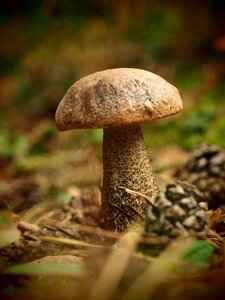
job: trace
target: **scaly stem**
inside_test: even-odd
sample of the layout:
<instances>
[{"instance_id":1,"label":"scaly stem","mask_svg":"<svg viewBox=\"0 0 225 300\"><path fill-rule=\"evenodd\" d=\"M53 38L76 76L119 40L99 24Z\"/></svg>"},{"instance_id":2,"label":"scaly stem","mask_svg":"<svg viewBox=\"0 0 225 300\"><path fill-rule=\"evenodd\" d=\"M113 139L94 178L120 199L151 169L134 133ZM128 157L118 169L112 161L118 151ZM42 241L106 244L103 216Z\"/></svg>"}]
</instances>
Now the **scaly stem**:
<instances>
[{"instance_id":1,"label":"scaly stem","mask_svg":"<svg viewBox=\"0 0 225 300\"><path fill-rule=\"evenodd\" d=\"M152 198L156 197L158 193L158 187L155 180L144 143L142 132L139 125L129 126L108 128L104 129L103 152L103 211L106 227L107 228L113 230L122 231L126 230L131 222L139 222L145 220L148 208L150 204L146 199L134 194L127 193L124 188L126 188L145 195Z\"/></svg>"}]
</instances>

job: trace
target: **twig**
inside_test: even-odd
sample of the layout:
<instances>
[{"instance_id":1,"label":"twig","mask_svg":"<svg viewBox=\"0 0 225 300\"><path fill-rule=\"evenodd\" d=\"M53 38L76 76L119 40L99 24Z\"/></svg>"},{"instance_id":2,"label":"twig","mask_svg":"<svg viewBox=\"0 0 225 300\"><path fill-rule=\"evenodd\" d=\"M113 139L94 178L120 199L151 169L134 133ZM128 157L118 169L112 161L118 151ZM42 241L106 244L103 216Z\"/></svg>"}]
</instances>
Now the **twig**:
<instances>
[{"instance_id":1,"label":"twig","mask_svg":"<svg viewBox=\"0 0 225 300\"><path fill-rule=\"evenodd\" d=\"M154 202L155 202L153 198L139 192L137 192L135 191L122 186L119 186L118 188L123 190L129 194L133 195L134 196L138 196L146 200L153 206L154 206Z\"/></svg>"}]
</instances>

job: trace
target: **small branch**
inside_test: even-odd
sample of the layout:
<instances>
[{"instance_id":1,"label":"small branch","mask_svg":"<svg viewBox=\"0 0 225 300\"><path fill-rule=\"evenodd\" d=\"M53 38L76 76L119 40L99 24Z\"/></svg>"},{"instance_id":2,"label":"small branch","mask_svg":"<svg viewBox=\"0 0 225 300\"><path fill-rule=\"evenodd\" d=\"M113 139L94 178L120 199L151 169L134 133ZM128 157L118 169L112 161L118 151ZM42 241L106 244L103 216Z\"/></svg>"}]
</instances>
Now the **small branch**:
<instances>
[{"instance_id":1,"label":"small branch","mask_svg":"<svg viewBox=\"0 0 225 300\"><path fill-rule=\"evenodd\" d=\"M134 196L138 196L148 201L148 203L150 203L153 207L154 205L155 200L151 197L145 195L139 192L137 192L135 191L122 186L119 186L118 188L123 190L129 194L133 195Z\"/></svg>"}]
</instances>

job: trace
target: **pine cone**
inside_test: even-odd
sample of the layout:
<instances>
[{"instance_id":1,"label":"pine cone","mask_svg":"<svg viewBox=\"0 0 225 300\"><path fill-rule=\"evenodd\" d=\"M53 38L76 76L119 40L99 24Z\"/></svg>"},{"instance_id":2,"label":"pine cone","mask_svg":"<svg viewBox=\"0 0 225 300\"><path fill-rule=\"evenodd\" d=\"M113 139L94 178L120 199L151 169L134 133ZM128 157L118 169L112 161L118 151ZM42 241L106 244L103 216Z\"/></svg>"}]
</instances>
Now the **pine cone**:
<instances>
[{"instance_id":1,"label":"pine cone","mask_svg":"<svg viewBox=\"0 0 225 300\"><path fill-rule=\"evenodd\" d=\"M9 208L15 213L19 213L28 209L42 201L43 196L41 192L41 190L39 184L35 182L31 179L26 178L22 178L20 179L14 180L13 182L7 185L4 189L5 190L0 191L0 209L8 207Z\"/></svg>"},{"instance_id":2,"label":"pine cone","mask_svg":"<svg viewBox=\"0 0 225 300\"><path fill-rule=\"evenodd\" d=\"M212 145L205 143L200 145L194 149L185 165L176 171L175 176L182 180L186 180L191 183L195 185L199 190L203 192L204 197L208 203L210 209L220 207L225 204L225 149L218 147L220 146Z\"/></svg>"},{"instance_id":3,"label":"pine cone","mask_svg":"<svg viewBox=\"0 0 225 300\"><path fill-rule=\"evenodd\" d=\"M149 237L166 236L170 238L175 238L182 234L190 234L199 235L204 234L207 222L207 204L204 200L201 192L194 186L187 182L177 181L178 182L168 183L164 186L164 190L160 194L156 200L155 205L150 209L146 224L146 235Z\"/></svg>"}]
</instances>

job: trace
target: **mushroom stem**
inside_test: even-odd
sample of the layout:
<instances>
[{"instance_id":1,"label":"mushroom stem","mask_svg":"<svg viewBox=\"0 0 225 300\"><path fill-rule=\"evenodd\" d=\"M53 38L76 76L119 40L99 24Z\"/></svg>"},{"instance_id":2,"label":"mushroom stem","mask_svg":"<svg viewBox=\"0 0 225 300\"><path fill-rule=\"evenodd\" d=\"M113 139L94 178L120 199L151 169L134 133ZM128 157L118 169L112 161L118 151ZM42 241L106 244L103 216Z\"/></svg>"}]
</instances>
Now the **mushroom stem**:
<instances>
[{"instance_id":1,"label":"mushroom stem","mask_svg":"<svg viewBox=\"0 0 225 300\"><path fill-rule=\"evenodd\" d=\"M132 126L128 126L108 128L104 128L103 151L103 212L105 221L105 225L108 229L120 231L126 230L131 222L140 223L146 218L147 211L150 204L145 197L138 196L137 193L130 194L125 189L129 189L152 198L153 199L158 195L158 187L155 180L145 146L141 129L139 125L134 125Z\"/></svg>"}]
</instances>

